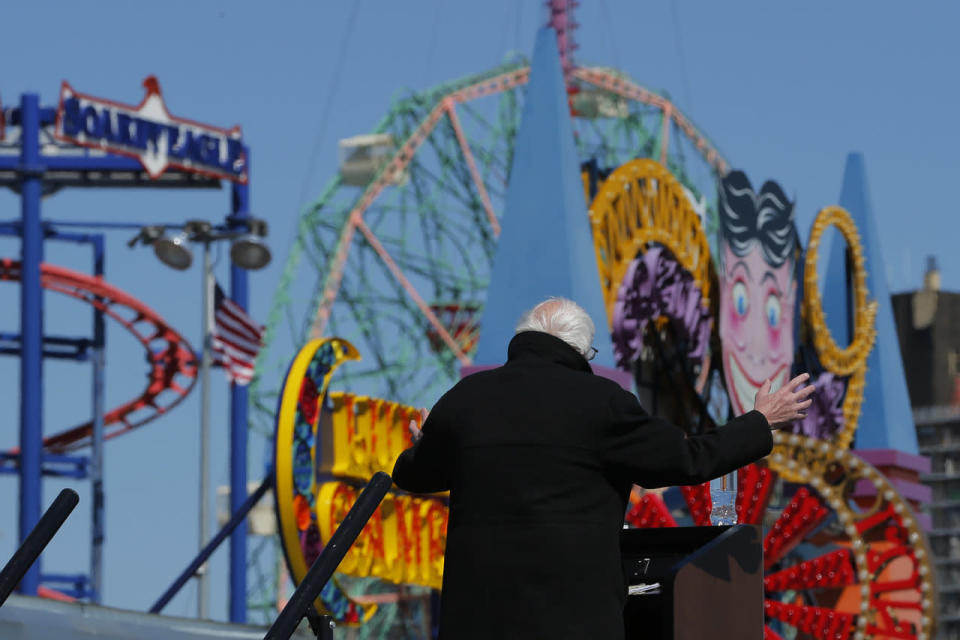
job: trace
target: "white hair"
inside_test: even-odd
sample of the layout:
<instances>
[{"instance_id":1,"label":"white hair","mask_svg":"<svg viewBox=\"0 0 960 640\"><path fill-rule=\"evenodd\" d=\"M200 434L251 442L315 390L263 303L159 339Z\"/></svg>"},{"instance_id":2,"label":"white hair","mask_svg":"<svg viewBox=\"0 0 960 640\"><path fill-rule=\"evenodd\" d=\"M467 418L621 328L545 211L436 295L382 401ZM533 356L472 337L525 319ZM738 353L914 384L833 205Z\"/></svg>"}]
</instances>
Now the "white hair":
<instances>
[{"instance_id":1,"label":"white hair","mask_svg":"<svg viewBox=\"0 0 960 640\"><path fill-rule=\"evenodd\" d=\"M592 343L595 333L595 326L592 320L585 310L571 300L558 297L550 297L523 314L516 327L516 333L528 331L535 331L544 332L559 338L574 348L582 355L586 355Z\"/></svg>"}]
</instances>

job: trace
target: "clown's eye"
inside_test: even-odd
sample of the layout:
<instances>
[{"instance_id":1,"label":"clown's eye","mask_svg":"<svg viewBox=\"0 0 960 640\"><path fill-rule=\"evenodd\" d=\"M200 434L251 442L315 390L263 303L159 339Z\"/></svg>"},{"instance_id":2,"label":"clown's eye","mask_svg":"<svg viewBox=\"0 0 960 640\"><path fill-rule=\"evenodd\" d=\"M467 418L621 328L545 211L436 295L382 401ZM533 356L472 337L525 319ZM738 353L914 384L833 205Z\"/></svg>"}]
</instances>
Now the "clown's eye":
<instances>
[{"instance_id":1,"label":"clown's eye","mask_svg":"<svg viewBox=\"0 0 960 640\"><path fill-rule=\"evenodd\" d=\"M748 301L746 285L742 281L738 281L733 285L732 292L732 298L733 306L739 316L743 316L746 315L748 308Z\"/></svg>"},{"instance_id":2,"label":"clown's eye","mask_svg":"<svg viewBox=\"0 0 960 640\"><path fill-rule=\"evenodd\" d=\"M765 309L765 313L768 323L771 328L775 328L779 325L781 318L781 304L779 299L775 294L770 294L766 300Z\"/></svg>"}]
</instances>

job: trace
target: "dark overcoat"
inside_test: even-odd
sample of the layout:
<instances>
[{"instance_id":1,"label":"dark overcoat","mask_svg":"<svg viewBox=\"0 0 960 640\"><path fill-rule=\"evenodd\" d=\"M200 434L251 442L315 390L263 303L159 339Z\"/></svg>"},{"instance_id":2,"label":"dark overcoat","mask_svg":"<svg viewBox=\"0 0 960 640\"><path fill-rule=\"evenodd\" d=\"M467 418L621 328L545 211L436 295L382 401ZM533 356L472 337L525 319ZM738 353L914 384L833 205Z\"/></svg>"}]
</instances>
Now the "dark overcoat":
<instances>
[{"instance_id":1,"label":"dark overcoat","mask_svg":"<svg viewBox=\"0 0 960 640\"><path fill-rule=\"evenodd\" d=\"M523 332L512 338L506 365L465 377L438 401L423 426L422 439L399 456L392 475L398 487L413 492L450 491L450 511L441 600L440 638L444 640L500 640L623 639L622 612L626 597L619 552L619 537L632 483L648 488L702 483L768 455L773 444L765 416L754 410L707 435L686 438L680 428L646 414L634 396L610 380L593 374L586 359L564 341L543 332Z\"/></svg>"}]
</instances>

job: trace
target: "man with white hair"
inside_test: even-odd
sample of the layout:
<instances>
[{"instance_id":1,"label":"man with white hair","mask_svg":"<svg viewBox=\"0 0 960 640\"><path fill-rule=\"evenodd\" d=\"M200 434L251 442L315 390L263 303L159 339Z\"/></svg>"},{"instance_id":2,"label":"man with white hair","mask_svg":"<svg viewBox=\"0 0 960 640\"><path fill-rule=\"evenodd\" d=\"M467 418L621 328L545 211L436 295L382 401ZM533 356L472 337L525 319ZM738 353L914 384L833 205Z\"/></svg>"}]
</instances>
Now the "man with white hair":
<instances>
[{"instance_id":1,"label":"man with white hair","mask_svg":"<svg viewBox=\"0 0 960 640\"><path fill-rule=\"evenodd\" d=\"M773 446L770 430L801 417L813 387L801 387L808 376L802 374L773 394L768 380L756 395L755 408L710 434L686 437L680 428L645 413L634 396L610 380L593 374L588 362L594 355L594 325L588 314L572 301L551 297L524 314L509 345L506 365L465 377L435 404L414 446L400 454L392 474L398 487L413 492L451 491L440 620L440 639L622 639L626 589L621 570L619 537L632 484L650 488L703 483L766 456Z\"/></svg>"}]
</instances>

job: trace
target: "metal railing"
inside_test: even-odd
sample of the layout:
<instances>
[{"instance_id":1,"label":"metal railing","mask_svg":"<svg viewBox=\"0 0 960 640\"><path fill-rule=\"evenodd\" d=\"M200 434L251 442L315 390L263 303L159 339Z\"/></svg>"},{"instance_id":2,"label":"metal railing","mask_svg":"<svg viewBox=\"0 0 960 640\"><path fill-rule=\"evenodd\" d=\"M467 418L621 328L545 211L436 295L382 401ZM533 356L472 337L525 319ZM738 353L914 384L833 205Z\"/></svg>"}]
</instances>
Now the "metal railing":
<instances>
[{"instance_id":1,"label":"metal railing","mask_svg":"<svg viewBox=\"0 0 960 640\"><path fill-rule=\"evenodd\" d=\"M73 489L63 489L51 505L26 537L21 545L0 572L0 607L4 603L53 537L79 502L78 494Z\"/></svg>"},{"instance_id":2,"label":"metal railing","mask_svg":"<svg viewBox=\"0 0 960 640\"><path fill-rule=\"evenodd\" d=\"M313 603L367 523L392 485L392 478L384 472L377 472L360 494L354 504L336 530L264 637L264 640L288 640L301 621L306 616L314 633L322 640L332 640L333 620L328 616L321 616L314 610Z\"/></svg>"}]
</instances>

